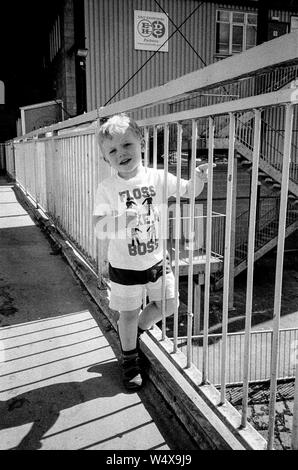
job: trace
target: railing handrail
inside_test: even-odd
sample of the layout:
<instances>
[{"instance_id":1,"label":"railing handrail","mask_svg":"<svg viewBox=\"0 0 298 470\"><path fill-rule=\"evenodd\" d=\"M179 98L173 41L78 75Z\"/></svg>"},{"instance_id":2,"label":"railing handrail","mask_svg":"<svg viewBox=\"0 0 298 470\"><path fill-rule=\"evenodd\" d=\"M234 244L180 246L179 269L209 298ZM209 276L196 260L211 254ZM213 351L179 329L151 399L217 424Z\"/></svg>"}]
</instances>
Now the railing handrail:
<instances>
[{"instance_id":1,"label":"railing handrail","mask_svg":"<svg viewBox=\"0 0 298 470\"><path fill-rule=\"evenodd\" d=\"M255 108L263 108L284 104L291 103L295 104L298 100L298 95L295 94L295 89L285 89L285 90L273 92L267 94L248 97L223 103L216 104L200 108L197 108L185 111L180 111L178 112L155 117L142 119L138 121L139 125L143 127L148 126L169 124L187 120L206 118L210 116L215 117L248 110L251 110Z\"/></svg>"}]
</instances>

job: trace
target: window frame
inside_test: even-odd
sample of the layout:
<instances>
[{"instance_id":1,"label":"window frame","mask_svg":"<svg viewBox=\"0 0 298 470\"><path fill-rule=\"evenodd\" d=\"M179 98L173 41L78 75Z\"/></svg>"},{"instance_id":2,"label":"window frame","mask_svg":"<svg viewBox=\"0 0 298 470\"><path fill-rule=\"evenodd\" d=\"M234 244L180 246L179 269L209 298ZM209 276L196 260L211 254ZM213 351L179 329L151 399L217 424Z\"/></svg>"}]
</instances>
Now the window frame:
<instances>
[{"instance_id":1,"label":"window frame","mask_svg":"<svg viewBox=\"0 0 298 470\"><path fill-rule=\"evenodd\" d=\"M216 49L218 41L217 35L218 33L218 25L223 24L229 24L229 41L228 52L222 52L215 50L215 53L218 56L230 56L248 50L247 45L247 28L250 26L255 26L257 29L257 13L252 11L246 12L239 10L227 10L220 8L216 10L216 26L215 30L216 32L215 45L215 49ZM242 39L242 51L238 52L233 52L233 25L238 26L242 26L243 30ZM244 21L242 22L233 21L233 14L244 14ZM218 20L220 11L228 15L228 21L222 20ZM255 24L248 23L248 19L249 15L255 16L256 20Z\"/></svg>"}]
</instances>

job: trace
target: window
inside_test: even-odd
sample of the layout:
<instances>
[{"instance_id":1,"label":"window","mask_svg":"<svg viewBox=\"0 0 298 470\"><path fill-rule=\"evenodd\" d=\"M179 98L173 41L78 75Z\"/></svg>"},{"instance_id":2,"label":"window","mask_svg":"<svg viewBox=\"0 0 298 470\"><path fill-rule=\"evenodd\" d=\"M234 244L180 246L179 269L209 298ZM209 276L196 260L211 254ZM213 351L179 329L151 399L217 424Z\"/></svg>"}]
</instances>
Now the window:
<instances>
[{"instance_id":1,"label":"window","mask_svg":"<svg viewBox=\"0 0 298 470\"><path fill-rule=\"evenodd\" d=\"M230 55L242 52L256 45L257 21L257 14L222 10L217 10L216 15L216 54Z\"/></svg>"}]
</instances>

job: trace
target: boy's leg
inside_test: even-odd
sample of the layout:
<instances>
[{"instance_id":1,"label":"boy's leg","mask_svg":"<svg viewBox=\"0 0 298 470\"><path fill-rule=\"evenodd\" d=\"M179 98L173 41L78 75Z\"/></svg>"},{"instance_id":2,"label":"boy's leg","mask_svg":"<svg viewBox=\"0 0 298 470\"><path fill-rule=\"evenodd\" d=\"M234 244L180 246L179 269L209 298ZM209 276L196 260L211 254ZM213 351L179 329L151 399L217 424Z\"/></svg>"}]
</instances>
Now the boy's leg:
<instances>
[{"instance_id":1,"label":"boy's leg","mask_svg":"<svg viewBox=\"0 0 298 470\"><path fill-rule=\"evenodd\" d=\"M136 345L137 341L137 333L138 317L142 300L143 287L139 285L124 285L111 281L110 304L110 308L119 312L120 314L117 324L122 354L122 360L121 362L123 383L128 390L136 390L140 388L142 384L142 378L140 373L140 369L138 353Z\"/></svg>"},{"instance_id":2,"label":"boy's leg","mask_svg":"<svg viewBox=\"0 0 298 470\"><path fill-rule=\"evenodd\" d=\"M139 316L139 321L138 325L140 330L146 330L151 328L155 323L159 322L162 318L162 300L158 301L151 301L143 310ZM171 298L166 300L165 313L166 317L172 315L175 310L175 299Z\"/></svg>"},{"instance_id":3,"label":"boy's leg","mask_svg":"<svg viewBox=\"0 0 298 470\"><path fill-rule=\"evenodd\" d=\"M118 330L122 353L122 377L124 385L128 390L137 390L141 388L142 384L141 367L140 369L139 358L137 348L137 331L139 308L131 311L120 311L120 316L118 322Z\"/></svg>"},{"instance_id":4,"label":"boy's leg","mask_svg":"<svg viewBox=\"0 0 298 470\"><path fill-rule=\"evenodd\" d=\"M120 316L118 322L118 329L121 346L123 351L128 351L132 350L136 348L138 319L140 308L130 311L121 311Z\"/></svg>"},{"instance_id":5,"label":"boy's leg","mask_svg":"<svg viewBox=\"0 0 298 470\"><path fill-rule=\"evenodd\" d=\"M162 318L162 275L157 281L153 282L149 282L147 285L147 290L149 297L150 303L144 308L139 317L139 330L145 330L151 328L155 323L159 322ZM165 292L166 296L165 309L165 317L169 316L173 314L175 310L175 278L173 272L169 266L167 272L165 276Z\"/></svg>"}]
</instances>

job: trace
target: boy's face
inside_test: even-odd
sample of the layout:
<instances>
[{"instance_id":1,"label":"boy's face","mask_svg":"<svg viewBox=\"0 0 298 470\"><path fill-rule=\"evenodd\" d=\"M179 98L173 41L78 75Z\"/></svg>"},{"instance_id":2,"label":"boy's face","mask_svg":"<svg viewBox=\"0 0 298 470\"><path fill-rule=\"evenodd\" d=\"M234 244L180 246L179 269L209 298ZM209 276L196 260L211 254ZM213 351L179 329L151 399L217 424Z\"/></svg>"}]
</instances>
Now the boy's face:
<instances>
[{"instance_id":1,"label":"boy's face","mask_svg":"<svg viewBox=\"0 0 298 470\"><path fill-rule=\"evenodd\" d=\"M135 176L137 173L142 161L141 150L142 152L142 140L137 137L129 127L123 134L116 134L109 138L105 138L101 143L101 146L104 153L105 157L112 167L117 171L119 176L125 179L129 179Z\"/></svg>"}]
</instances>

